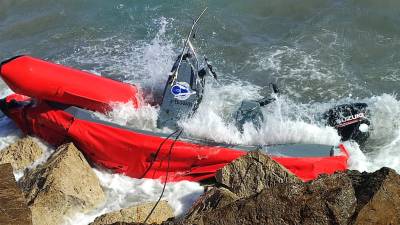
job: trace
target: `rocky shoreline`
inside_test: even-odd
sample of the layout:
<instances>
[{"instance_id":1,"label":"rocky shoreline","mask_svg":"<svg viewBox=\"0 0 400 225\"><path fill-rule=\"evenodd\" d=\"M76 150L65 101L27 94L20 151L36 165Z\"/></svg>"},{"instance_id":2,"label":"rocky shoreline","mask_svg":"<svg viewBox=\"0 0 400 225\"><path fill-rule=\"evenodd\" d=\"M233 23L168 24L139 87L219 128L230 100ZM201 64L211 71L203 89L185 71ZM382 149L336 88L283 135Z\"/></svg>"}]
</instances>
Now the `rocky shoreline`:
<instances>
[{"instance_id":1,"label":"rocky shoreline","mask_svg":"<svg viewBox=\"0 0 400 225\"><path fill-rule=\"evenodd\" d=\"M249 152L248 154L232 162L217 172L215 180L207 184L207 189L185 214L175 219L173 210L167 201L160 201L148 220L148 224L181 225L195 224L200 225L213 224L217 225L228 224L327 224L351 225L356 224L400 224L400 175L390 168L384 168L372 173L354 171L350 170L320 177L310 182L303 182L269 157L259 152ZM78 212L88 212L103 204L106 197L97 177L81 152L71 143L60 146L43 165L31 166L44 154L41 148L31 137L24 137L0 152L0 224L22 224L45 225L63 224L66 217ZM96 218L90 225L127 224L142 224L156 203L148 202L102 215ZM16 182L12 171L24 171L23 177Z\"/></svg>"}]
</instances>

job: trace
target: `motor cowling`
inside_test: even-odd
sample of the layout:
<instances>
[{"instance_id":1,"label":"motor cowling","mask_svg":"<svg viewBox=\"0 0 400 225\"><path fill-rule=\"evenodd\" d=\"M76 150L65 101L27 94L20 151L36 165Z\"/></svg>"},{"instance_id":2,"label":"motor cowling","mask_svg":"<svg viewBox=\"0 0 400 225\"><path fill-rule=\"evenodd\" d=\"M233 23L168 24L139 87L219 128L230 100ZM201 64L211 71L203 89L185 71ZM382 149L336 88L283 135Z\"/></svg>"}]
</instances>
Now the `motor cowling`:
<instances>
[{"instance_id":1,"label":"motor cowling","mask_svg":"<svg viewBox=\"0 0 400 225\"><path fill-rule=\"evenodd\" d=\"M342 141L345 141L351 139L356 141L357 143L362 144L367 140L370 134L369 130L370 122L368 118L369 112L367 108L369 106L365 103L352 103L335 106L323 114L325 120L326 118L326 124L335 128L340 136Z\"/></svg>"}]
</instances>

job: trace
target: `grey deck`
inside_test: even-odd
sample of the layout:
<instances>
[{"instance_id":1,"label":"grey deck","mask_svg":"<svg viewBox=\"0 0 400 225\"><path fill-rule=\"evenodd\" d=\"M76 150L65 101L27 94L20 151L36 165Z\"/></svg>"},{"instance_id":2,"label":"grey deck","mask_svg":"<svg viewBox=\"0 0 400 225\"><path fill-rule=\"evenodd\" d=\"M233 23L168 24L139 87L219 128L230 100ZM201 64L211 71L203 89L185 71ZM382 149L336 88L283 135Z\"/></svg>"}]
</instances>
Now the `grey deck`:
<instances>
[{"instance_id":1,"label":"grey deck","mask_svg":"<svg viewBox=\"0 0 400 225\"><path fill-rule=\"evenodd\" d=\"M249 151L260 150L264 151L269 155L273 156L290 157L325 157L334 156L340 154L340 150L331 145L311 144L288 144L270 145L256 146L236 145L232 145L221 143L196 139L189 137L182 136L181 140L193 143L206 145L211 146L218 146L230 148L238 150ZM166 137L169 135L165 133L154 132L137 129L120 125L99 119L92 112L77 107L68 107L65 111L71 114L76 118L117 128L128 130L139 133L156 136L162 137Z\"/></svg>"}]
</instances>

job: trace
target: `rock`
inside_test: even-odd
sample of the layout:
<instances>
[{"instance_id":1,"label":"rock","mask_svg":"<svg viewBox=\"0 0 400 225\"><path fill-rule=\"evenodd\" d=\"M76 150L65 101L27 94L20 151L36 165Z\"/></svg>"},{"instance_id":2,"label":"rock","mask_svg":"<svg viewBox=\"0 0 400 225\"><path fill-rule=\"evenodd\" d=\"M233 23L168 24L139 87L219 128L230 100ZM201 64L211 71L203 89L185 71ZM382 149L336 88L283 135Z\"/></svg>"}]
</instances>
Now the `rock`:
<instances>
[{"instance_id":1,"label":"rock","mask_svg":"<svg viewBox=\"0 0 400 225\"><path fill-rule=\"evenodd\" d=\"M148 224L140 223L131 223L119 222L115 222L117 223L113 223L109 225L146 225Z\"/></svg>"},{"instance_id":2,"label":"rock","mask_svg":"<svg viewBox=\"0 0 400 225\"><path fill-rule=\"evenodd\" d=\"M61 223L64 215L77 211L86 212L101 204L105 199L105 194L100 186L98 178L94 173L82 154L73 144L66 144L59 147L46 163L29 172L21 179L20 184L25 192L28 203L32 211L32 219L34 225L52 225Z\"/></svg>"},{"instance_id":3,"label":"rock","mask_svg":"<svg viewBox=\"0 0 400 225\"><path fill-rule=\"evenodd\" d=\"M13 173L13 169L10 163L5 164L0 164L0 224L15 225L28 225L32 224L32 219L31 212L27 205L25 198L16 183Z\"/></svg>"},{"instance_id":4,"label":"rock","mask_svg":"<svg viewBox=\"0 0 400 225\"><path fill-rule=\"evenodd\" d=\"M189 210L185 217L186 223L191 222L199 224L203 224L202 221L202 217L208 213L212 211L225 206L239 199L239 197L225 188L217 188L215 187L203 194L193 205Z\"/></svg>"},{"instance_id":5,"label":"rock","mask_svg":"<svg viewBox=\"0 0 400 225\"><path fill-rule=\"evenodd\" d=\"M350 222L356 206L356 200L350 177L343 173L339 173L331 176L324 176L310 183L287 183L277 184L272 188L268 188L263 190L259 193L249 197L241 199L204 215L199 223L184 223L187 224L211 224L220 225L224 224L228 225L243 224L272 224L276 225L283 224L335 224L344 225Z\"/></svg>"},{"instance_id":6,"label":"rock","mask_svg":"<svg viewBox=\"0 0 400 225\"><path fill-rule=\"evenodd\" d=\"M216 181L226 187L240 198L244 197L248 197L259 192L265 188L273 186L279 183L298 183L302 181L291 173L289 171L266 155L260 152L253 151L231 162L221 169L216 172Z\"/></svg>"},{"instance_id":7,"label":"rock","mask_svg":"<svg viewBox=\"0 0 400 225\"><path fill-rule=\"evenodd\" d=\"M394 170L387 168L383 168L373 173L361 173L357 171L348 171L349 175L352 179L357 199L357 208L354 217L354 224L366 225L373 224L400 224L400 176Z\"/></svg>"},{"instance_id":8,"label":"rock","mask_svg":"<svg viewBox=\"0 0 400 225\"><path fill-rule=\"evenodd\" d=\"M15 170L20 170L24 169L32 164L38 159L42 156L43 152L42 148L33 140L33 138L28 136L19 140L13 144L9 146L4 149L0 150L0 163L11 163Z\"/></svg>"},{"instance_id":9,"label":"rock","mask_svg":"<svg viewBox=\"0 0 400 225\"><path fill-rule=\"evenodd\" d=\"M303 216L302 219L307 224L307 221L311 221L308 224L313 224L315 215L316 216L324 219L319 224L348 224L351 220L351 218L355 211L356 207L356 199L354 189L353 189L350 177L344 173L337 173L333 175L324 175L317 179L306 184L307 188L306 197L311 192L311 198L307 200L304 207L315 211L310 213L311 217Z\"/></svg>"},{"instance_id":10,"label":"rock","mask_svg":"<svg viewBox=\"0 0 400 225\"><path fill-rule=\"evenodd\" d=\"M128 208L122 209L118 211L105 214L96 218L94 222L89 225L102 225L119 224L123 224L140 223L144 221L154 206L155 202L148 203L142 204ZM160 224L170 218L174 216L173 210L166 201L160 201L151 216L147 222L152 223Z\"/></svg>"}]
</instances>

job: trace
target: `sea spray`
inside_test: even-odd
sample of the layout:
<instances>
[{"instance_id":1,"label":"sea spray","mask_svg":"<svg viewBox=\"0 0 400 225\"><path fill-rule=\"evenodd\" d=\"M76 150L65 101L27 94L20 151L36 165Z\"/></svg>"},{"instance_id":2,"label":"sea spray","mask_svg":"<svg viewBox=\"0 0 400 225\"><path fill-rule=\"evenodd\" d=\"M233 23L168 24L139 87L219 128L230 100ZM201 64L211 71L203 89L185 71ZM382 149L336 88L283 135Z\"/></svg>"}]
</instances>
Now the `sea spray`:
<instances>
[{"instance_id":1,"label":"sea spray","mask_svg":"<svg viewBox=\"0 0 400 225\"><path fill-rule=\"evenodd\" d=\"M146 179L136 179L117 174L111 174L106 171L98 169L94 170L100 181L101 185L107 196L107 199L104 205L88 213L78 213L67 219L66 224L69 225L86 225L93 221L96 217L109 212L115 211L142 203L147 202L155 202L158 198L162 190L163 184L160 180ZM163 197L174 210L175 215L178 216L182 215L204 191L203 187L198 183L194 182L183 181L179 182L173 183L168 183Z\"/></svg>"},{"instance_id":2,"label":"sea spray","mask_svg":"<svg viewBox=\"0 0 400 225\"><path fill-rule=\"evenodd\" d=\"M152 106L144 102L142 103L140 107L136 109L136 108L132 107L132 102L126 103L112 103L113 110L109 111L106 115L100 113L96 113L96 116L104 120L115 123L119 125L139 129L150 131L161 131L157 128L156 123L158 116L159 108L155 106Z\"/></svg>"}]
</instances>

